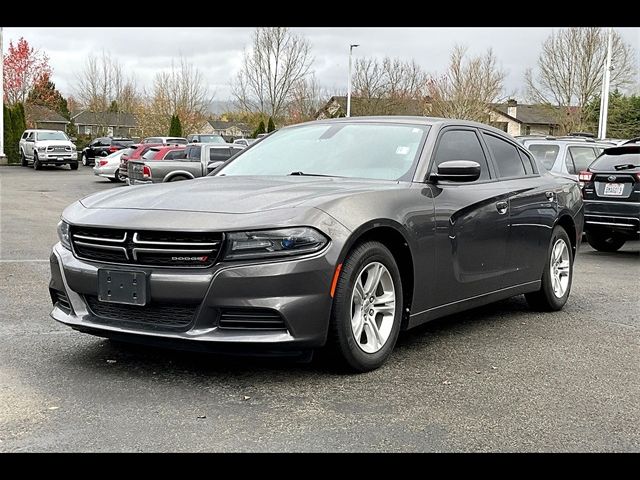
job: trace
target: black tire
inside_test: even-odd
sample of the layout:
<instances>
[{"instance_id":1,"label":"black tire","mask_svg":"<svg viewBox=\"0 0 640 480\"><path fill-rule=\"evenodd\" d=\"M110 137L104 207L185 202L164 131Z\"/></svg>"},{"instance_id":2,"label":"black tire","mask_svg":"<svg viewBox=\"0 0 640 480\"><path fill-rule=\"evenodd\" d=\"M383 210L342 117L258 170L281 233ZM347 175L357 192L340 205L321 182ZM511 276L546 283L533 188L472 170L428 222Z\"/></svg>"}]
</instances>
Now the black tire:
<instances>
[{"instance_id":1,"label":"black tire","mask_svg":"<svg viewBox=\"0 0 640 480\"><path fill-rule=\"evenodd\" d=\"M34 156L33 167L35 170L40 170L42 169L42 165L39 160L37 155L38 154L34 152Z\"/></svg>"},{"instance_id":2,"label":"black tire","mask_svg":"<svg viewBox=\"0 0 640 480\"><path fill-rule=\"evenodd\" d=\"M331 360L340 367L353 371L362 372L370 371L379 368L389 358L397 340L400 329L403 309L403 297L401 277L396 261L389 249L379 242L369 241L358 245L350 252L344 262L338 279L333 302L329 328L329 334L326 350ZM352 309L351 301L356 282L363 269L373 262L378 262L385 266L389 273L394 285L395 293L395 310L392 327L388 337L383 346L376 353L368 353L361 349L351 327Z\"/></svg>"},{"instance_id":3,"label":"black tire","mask_svg":"<svg viewBox=\"0 0 640 480\"><path fill-rule=\"evenodd\" d=\"M618 250L626 243L626 239L624 238L609 232L587 232L586 235L587 241L591 247L602 252L614 252Z\"/></svg>"},{"instance_id":4,"label":"black tire","mask_svg":"<svg viewBox=\"0 0 640 480\"><path fill-rule=\"evenodd\" d=\"M109 181L113 183L117 183L118 182L117 178L113 177L107 177Z\"/></svg>"},{"instance_id":5,"label":"black tire","mask_svg":"<svg viewBox=\"0 0 640 480\"><path fill-rule=\"evenodd\" d=\"M78 168L78 163L76 162L74 162L69 164L71 170L77 170Z\"/></svg>"},{"instance_id":6,"label":"black tire","mask_svg":"<svg viewBox=\"0 0 640 480\"><path fill-rule=\"evenodd\" d=\"M541 281L541 287L538 291L525 294L525 298L532 309L540 311L557 311L562 309L567 302L571 289L573 277L573 266L574 256L569 236L562 226L556 226L553 231L545 260L545 264ZM551 265L550 266L552 252L554 247L559 240L564 241L568 250L569 268L569 278L566 290L562 296L558 297L553 291Z\"/></svg>"},{"instance_id":7,"label":"black tire","mask_svg":"<svg viewBox=\"0 0 640 480\"><path fill-rule=\"evenodd\" d=\"M114 176L114 181L117 182L125 182L125 178L120 174L119 169L117 169Z\"/></svg>"},{"instance_id":8,"label":"black tire","mask_svg":"<svg viewBox=\"0 0 640 480\"><path fill-rule=\"evenodd\" d=\"M21 150L21 166L24 167L28 167L28 161L25 156L24 153L25 152Z\"/></svg>"},{"instance_id":9,"label":"black tire","mask_svg":"<svg viewBox=\"0 0 640 480\"><path fill-rule=\"evenodd\" d=\"M169 179L168 182L172 182L179 181L188 180L189 178L185 176L181 175L177 175Z\"/></svg>"}]
</instances>

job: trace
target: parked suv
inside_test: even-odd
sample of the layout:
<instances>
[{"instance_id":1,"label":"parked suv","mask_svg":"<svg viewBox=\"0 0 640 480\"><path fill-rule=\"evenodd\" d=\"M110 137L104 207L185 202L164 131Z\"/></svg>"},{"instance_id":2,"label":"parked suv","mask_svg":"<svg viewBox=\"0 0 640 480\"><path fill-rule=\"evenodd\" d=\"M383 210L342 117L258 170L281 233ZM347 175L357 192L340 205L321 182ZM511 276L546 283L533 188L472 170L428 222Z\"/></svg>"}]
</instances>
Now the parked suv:
<instances>
[{"instance_id":1,"label":"parked suv","mask_svg":"<svg viewBox=\"0 0 640 480\"><path fill-rule=\"evenodd\" d=\"M25 130L20 139L19 144L19 148L22 166L33 166L35 170L40 170L43 165L69 165L72 170L77 170L78 166L76 147L64 132L55 130Z\"/></svg>"},{"instance_id":2,"label":"parked suv","mask_svg":"<svg viewBox=\"0 0 640 480\"><path fill-rule=\"evenodd\" d=\"M585 231L588 243L596 250L610 252L616 251L622 247L627 240L636 240L640 238L640 145L631 143L606 149L585 171L580 172L585 209Z\"/></svg>"},{"instance_id":3,"label":"parked suv","mask_svg":"<svg viewBox=\"0 0 640 480\"><path fill-rule=\"evenodd\" d=\"M604 149L613 146L611 143L597 142L591 139L579 137L537 137L529 136L516 139L533 153L534 157L550 171L577 180L579 172L586 169Z\"/></svg>"},{"instance_id":4,"label":"parked suv","mask_svg":"<svg viewBox=\"0 0 640 480\"><path fill-rule=\"evenodd\" d=\"M105 157L117 151L128 147L134 143L133 139L120 137L98 137L91 142L88 146L83 149L81 156L82 165L86 166L95 164L96 158Z\"/></svg>"},{"instance_id":5,"label":"parked suv","mask_svg":"<svg viewBox=\"0 0 640 480\"><path fill-rule=\"evenodd\" d=\"M146 144L150 143L157 144L163 144L167 145L174 144L185 145L188 143L186 138L180 137L148 137L143 139L142 144Z\"/></svg>"},{"instance_id":6,"label":"parked suv","mask_svg":"<svg viewBox=\"0 0 640 480\"><path fill-rule=\"evenodd\" d=\"M225 139L221 135L213 134L192 134L187 136L188 143L226 143Z\"/></svg>"}]
</instances>

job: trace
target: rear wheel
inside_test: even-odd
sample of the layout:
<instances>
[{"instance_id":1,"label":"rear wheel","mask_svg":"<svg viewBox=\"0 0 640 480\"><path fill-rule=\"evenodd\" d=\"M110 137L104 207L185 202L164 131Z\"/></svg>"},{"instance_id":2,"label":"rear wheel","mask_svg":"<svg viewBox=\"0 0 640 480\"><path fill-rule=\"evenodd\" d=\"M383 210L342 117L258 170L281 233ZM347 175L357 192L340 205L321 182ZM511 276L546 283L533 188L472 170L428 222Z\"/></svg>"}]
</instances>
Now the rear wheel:
<instances>
[{"instance_id":1,"label":"rear wheel","mask_svg":"<svg viewBox=\"0 0 640 480\"><path fill-rule=\"evenodd\" d=\"M116 182L124 182L125 180L125 179L120 173L118 168L115 173L114 180Z\"/></svg>"},{"instance_id":2,"label":"rear wheel","mask_svg":"<svg viewBox=\"0 0 640 480\"><path fill-rule=\"evenodd\" d=\"M88 164L88 160L85 153L82 153L81 158L81 162L83 166L87 166Z\"/></svg>"},{"instance_id":3,"label":"rear wheel","mask_svg":"<svg viewBox=\"0 0 640 480\"><path fill-rule=\"evenodd\" d=\"M341 365L355 371L362 372L373 370L381 366L389 357L395 345L399 333L402 314L402 285L399 269L391 252L381 243L372 241L361 244L352 250L343 264L335 292L330 324L330 335L327 347L331 355Z\"/></svg>"},{"instance_id":4,"label":"rear wheel","mask_svg":"<svg viewBox=\"0 0 640 480\"><path fill-rule=\"evenodd\" d=\"M177 175L179 176L175 176L169 179L168 181L171 182L179 181L188 180L188 177L183 176L181 175Z\"/></svg>"},{"instance_id":5,"label":"rear wheel","mask_svg":"<svg viewBox=\"0 0 640 480\"><path fill-rule=\"evenodd\" d=\"M28 167L28 162L24 154L24 151L21 151L21 166L26 167Z\"/></svg>"},{"instance_id":6,"label":"rear wheel","mask_svg":"<svg viewBox=\"0 0 640 480\"><path fill-rule=\"evenodd\" d=\"M591 247L599 251L606 252L614 252L620 249L627 240L611 232L586 232L587 241Z\"/></svg>"},{"instance_id":7,"label":"rear wheel","mask_svg":"<svg viewBox=\"0 0 640 480\"><path fill-rule=\"evenodd\" d=\"M526 299L530 306L536 310L551 311L561 310L567 301L569 296L572 283L573 257L570 240L566 231L560 226L556 226L553 231L546 261L541 281L541 287L538 291L525 294Z\"/></svg>"},{"instance_id":8,"label":"rear wheel","mask_svg":"<svg viewBox=\"0 0 640 480\"><path fill-rule=\"evenodd\" d=\"M42 165L39 160L37 153L34 152L34 156L33 167L35 170L41 170L42 166Z\"/></svg>"}]
</instances>

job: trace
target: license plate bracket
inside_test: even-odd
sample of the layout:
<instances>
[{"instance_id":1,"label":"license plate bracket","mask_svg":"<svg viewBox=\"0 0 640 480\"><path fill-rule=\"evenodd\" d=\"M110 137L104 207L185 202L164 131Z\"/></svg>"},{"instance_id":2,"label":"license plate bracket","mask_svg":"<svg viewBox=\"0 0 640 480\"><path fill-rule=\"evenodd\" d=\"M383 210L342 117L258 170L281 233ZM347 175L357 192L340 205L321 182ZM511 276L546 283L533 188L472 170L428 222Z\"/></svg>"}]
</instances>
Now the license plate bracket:
<instances>
[{"instance_id":1,"label":"license plate bracket","mask_svg":"<svg viewBox=\"0 0 640 480\"><path fill-rule=\"evenodd\" d=\"M623 195L624 185L623 183L606 183L604 186L604 195L611 196L619 196Z\"/></svg>"},{"instance_id":2,"label":"license plate bracket","mask_svg":"<svg viewBox=\"0 0 640 480\"><path fill-rule=\"evenodd\" d=\"M148 296L147 291L147 282L146 273L142 271L129 271L105 269L98 269L98 301L114 303L143 306L146 305Z\"/></svg>"}]
</instances>

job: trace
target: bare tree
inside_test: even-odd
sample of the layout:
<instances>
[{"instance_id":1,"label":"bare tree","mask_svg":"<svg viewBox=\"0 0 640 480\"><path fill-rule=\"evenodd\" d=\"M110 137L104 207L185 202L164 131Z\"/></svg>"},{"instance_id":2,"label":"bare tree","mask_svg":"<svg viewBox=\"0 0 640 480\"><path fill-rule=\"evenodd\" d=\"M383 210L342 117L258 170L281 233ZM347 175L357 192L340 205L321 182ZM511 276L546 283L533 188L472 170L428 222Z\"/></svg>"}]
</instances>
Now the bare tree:
<instances>
[{"instance_id":1,"label":"bare tree","mask_svg":"<svg viewBox=\"0 0 640 480\"><path fill-rule=\"evenodd\" d=\"M139 97L134 74L126 74L121 63L104 50L100 56L90 55L86 60L82 71L76 74L76 83L74 87L74 98L82 107L92 112L101 113L110 111L116 114L116 129L120 125L121 113L131 113L136 105ZM105 115L97 115L96 119L104 131L107 127L106 123L108 119Z\"/></svg>"},{"instance_id":2,"label":"bare tree","mask_svg":"<svg viewBox=\"0 0 640 480\"><path fill-rule=\"evenodd\" d=\"M317 113L323 105L323 104L330 96L326 90L320 87L314 75L311 75L306 78L301 80L292 87L291 99L288 105L288 124L297 123L314 120Z\"/></svg>"},{"instance_id":3,"label":"bare tree","mask_svg":"<svg viewBox=\"0 0 640 480\"><path fill-rule=\"evenodd\" d=\"M425 96L428 76L414 60L404 61L398 58L385 57L381 62L375 58L364 58L356 60L354 72L352 96L357 99L357 106L352 113L359 115L379 115L399 113L408 109L414 113L423 113L416 110L415 105L422 104ZM414 103L413 109L408 103Z\"/></svg>"},{"instance_id":4,"label":"bare tree","mask_svg":"<svg viewBox=\"0 0 640 480\"><path fill-rule=\"evenodd\" d=\"M309 42L301 36L291 33L288 28L280 27L262 27L256 29L253 35L253 41L250 49L244 52L241 70L237 75L236 82L232 87L232 92L243 110L248 111L257 111L273 117L280 117L285 111L292 96L294 87L308 75L313 60L311 55Z\"/></svg>"},{"instance_id":5,"label":"bare tree","mask_svg":"<svg viewBox=\"0 0 640 480\"><path fill-rule=\"evenodd\" d=\"M428 90L430 99L429 110L429 115L447 118L455 118L485 122L489 121L491 104L499 101L503 88L505 72L498 68L496 58L490 48L484 55L467 58L467 48L460 46L455 46L450 56L450 61L447 71L441 76L431 78Z\"/></svg>"},{"instance_id":6,"label":"bare tree","mask_svg":"<svg viewBox=\"0 0 640 480\"><path fill-rule=\"evenodd\" d=\"M158 134L166 135L169 129L171 116L178 115L185 132L192 133L203 124L207 117L209 105L213 99L203 78L201 72L184 58L180 58L178 64L172 63L169 71L156 74L151 91L145 95L146 105L138 109L138 119L143 133L147 135Z\"/></svg>"},{"instance_id":7,"label":"bare tree","mask_svg":"<svg viewBox=\"0 0 640 480\"><path fill-rule=\"evenodd\" d=\"M574 128L581 128L588 113L582 110L601 92L605 61L607 52L607 30L599 27L574 27L553 32L544 42L537 63L537 70L528 69L525 74L525 81L528 95L532 101L546 104L559 114L558 122L567 130ZM622 88L631 85L637 72L634 49L614 30L612 40L612 68L610 81L612 88ZM567 108L571 106L579 107L573 109Z\"/></svg>"}]
</instances>

